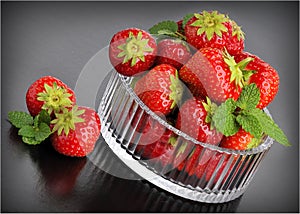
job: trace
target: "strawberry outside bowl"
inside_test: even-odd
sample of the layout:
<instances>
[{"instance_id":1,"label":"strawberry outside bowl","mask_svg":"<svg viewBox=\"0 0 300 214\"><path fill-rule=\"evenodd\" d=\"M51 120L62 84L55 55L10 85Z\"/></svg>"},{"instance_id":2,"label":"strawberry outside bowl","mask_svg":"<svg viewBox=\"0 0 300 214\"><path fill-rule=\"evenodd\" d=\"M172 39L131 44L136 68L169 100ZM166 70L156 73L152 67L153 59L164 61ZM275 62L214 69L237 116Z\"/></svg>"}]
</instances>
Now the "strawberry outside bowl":
<instances>
[{"instance_id":1,"label":"strawberry outside bowl","mask_svg":"<svg viewBox=\"0 0 300 214\"><path fill-rule=\"evenodd\" d=\"M139 98L132 89L133 77L125 77L113 70L112 69L110 77L98 109L102 124L101 131L104 139L112 150L126 165L143 178L157 186L173 194L195 201L211 203L221 203L230 201L235 199L242 195L246 190L258 169L263 159L269 150L273 143L273 139L267 136L262 139L263 142L257 147L252 149L242 151L236 150L231 150L200 142L172 126L167 121L150 110ZM145 146L158 140L166 131L173 137L172 149L160 148L164 153L155 157L149 158L144 158ZM149 131L154 126L160 134ZM263 110L270 116L271 116L267 109Z\"/></svg>"}]
</instances>

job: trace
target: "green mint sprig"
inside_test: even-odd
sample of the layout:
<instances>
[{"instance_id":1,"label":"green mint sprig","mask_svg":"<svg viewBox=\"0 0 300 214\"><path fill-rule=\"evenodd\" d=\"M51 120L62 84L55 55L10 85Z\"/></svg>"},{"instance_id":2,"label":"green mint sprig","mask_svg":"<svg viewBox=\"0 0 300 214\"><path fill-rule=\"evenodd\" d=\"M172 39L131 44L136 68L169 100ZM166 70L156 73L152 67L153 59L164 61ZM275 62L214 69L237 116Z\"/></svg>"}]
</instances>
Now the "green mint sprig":
<instances>
[{"instance_id":1,"label":"green mint sprig","mask_svg":"<svg viewBox=\"0 0 300 214\"><path fill-rule=\"evenodd\" d=\"M188 14L183 17L182 26L183 30L185 27L185 26L190 19L194 16L194 13L189 13L191 14Z\"/></svg>"},{"instance_id":2,"label":"green mint sprig","mask_svg":"<svg viewBox=\"0 0 300 214\"><path fill-rule=\"evenodd\" d=\"M246 131L253 135L254 137L259 139L265 134L269 135L272 138L279 143L285 146L289 146L291 145L283 131L279 127L273 120L271 117L266 114L263 110L256 108L257 105L260 99L260 94L259 90L255 83L244 86L240 96L236 102L232 98L228 99L217 108L214 113L212 117L212 122L214 126L220 132L226 136L231 136L235 134L239 129L241 127Z\"/></svg>"},{"instance_id":3,"label":"green mint sprig","mask_svg":"<svg viewBox=\"0 0 300 214\"><path fill-rule=\"evenodd\" d=\"M167 20L168 21L163 21L156 24L152 26L149 30L149 31L151 34L160 35L164 35L181 39L185 41L186 40L185 36L178 31L178 26L176 22L175 21Z\"/></svg>"},{"instance_id":4,"label":"green mint sprig","mask_svg":"<svg viewBox=\"0 0 300 214\"><path fill-rule=\"evenodd\" d=\"M47 111L45 110L41 110L41 112L36 116L34 118L29 114L25 112L17 111L12 111L8 113L8 119L12 125L19 129L18 134L18 135L22 136L22 139L24 143L32 145L40 144L42 142L50 136L52 132L49 126L50 124L51 118Z\"/></svg>"}]
</instances>

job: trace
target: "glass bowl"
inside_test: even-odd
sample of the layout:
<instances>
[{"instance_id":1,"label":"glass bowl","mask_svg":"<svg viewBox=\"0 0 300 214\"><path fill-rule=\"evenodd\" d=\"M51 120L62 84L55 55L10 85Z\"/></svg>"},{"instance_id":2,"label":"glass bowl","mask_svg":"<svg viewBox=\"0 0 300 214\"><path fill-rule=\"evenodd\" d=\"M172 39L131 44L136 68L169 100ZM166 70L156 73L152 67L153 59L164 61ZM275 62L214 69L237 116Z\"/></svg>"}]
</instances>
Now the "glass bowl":
<instances>
[{"instance_id":1,"label":"glass bowl","mask_svg":"<svg viewBox=\"0 0 300 214\"><path fill-rule=\"evenodd\" d=\"M273 139L267 136L263 138L263 142L258 147L248 150L241 151L235 150L231 150L200 142L172 126L167 121L150 110L139 98L134 92L131 86L133 78L122 76L113 70L100 103L98 112L100 116L102 125L101 129L103 137L112 150L125 164L142 177L157 186L169 192L188 199L201 202L214 203L221 203L230 201L235 199L242 195L249 185L261 162L269 150L273 143ZM152 140L145 142L144 131L149 123L155 127L163 127L163 134L166 130L176 139L171 149L157 148L165 151L165 153L154 158L145 158L145 145L157 141L157 137L150 132L148 138ZM264 109L267 114L271 116L268 110Z\"/></svg>"}]
</instances>

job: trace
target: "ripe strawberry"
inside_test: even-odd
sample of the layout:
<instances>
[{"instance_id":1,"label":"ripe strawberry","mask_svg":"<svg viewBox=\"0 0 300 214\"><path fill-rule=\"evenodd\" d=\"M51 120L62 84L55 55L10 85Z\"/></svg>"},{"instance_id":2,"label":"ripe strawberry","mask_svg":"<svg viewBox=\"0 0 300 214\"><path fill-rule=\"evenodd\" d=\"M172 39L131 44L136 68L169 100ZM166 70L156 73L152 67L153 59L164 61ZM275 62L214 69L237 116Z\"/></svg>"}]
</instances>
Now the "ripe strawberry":
<instances>
[{"instance_id":1,"label":"ripe strawberry","mask_svg":"<svg viewBox=\"0 0 300 214\"><path fill-rule=\"evenodd\" d=\"M53 113L58 113L64 108L73 106L76 102L76 98L74 92L64 83L60 80L54 77L50 76L44 76L32 83L28 89L26 95L26 102L28 110L32 116L37 116L42 109L47 110L49 114Z\"/></svg>"},{"instance_id":2,"label":"ripe strawberry","mask_svg":"<svg viewBox=\"0 0 300 214\"><path fill-rule=\"evenodd\" d=\"M134 89L135 92L144 104L149 107L150 110L159 114L168 115L174 110L176 105L180 102L182 95L182 86L177 74L177 70L173 66L166 64L162 64L154 67L144 76L136 82Z\"/></svg>"},{"instance_id":3,"label":"ripe strawberry","mask_svg":"<svg viewBox=\"0 0 300 214\"><path fill-rule=\"evenodd\" d=\"M177 128L192 137L201 142L206 143L217 145L220 141L223 135L215 130L210 123L211 119L211 115L216 107L215 104L208 102L207 103L203 100L192 98L188 100L180 107L176 124L176 128Z\"/></svg>"},{"instance_id":4,"label":"ripe strawberry","mask_svg":"<svg viewBox=\"0 0 300 214\"><path fill-rule=\"evenodd\" d=\"M186 63L192 55L190 51L190 49L187 44L183 41L179 39L163 39L158 43L157 48L158 46L158 51L156 60L156 64L169 64L173 66L177 69L181 69L182 65Z\"/></svg>"},{"instance_id":5,"label":"ripe strawberry","mask_svg":"<svg viewBox=\"0 0 300 214\"><path fill-rule=\"evenodd\" d=\"M156 57L157 49L156 42L154 38L147 32L143 30L136 28L130 28L118 32L113 36L110 42L109 51L109 57L111 64L115 67L116 71L126 76L132 76L140 74L145 71L149 69L153 64Z\"/></svg>"},{"instance_id":6,"label":"ripe strawberry","mask_svg":"<svg viewBox=\"0 0 300 214\"><path fill-rule=\"evenodd\" d=\"M57 118L50 122L54 125L52 132L54 132L51 137L51 141L54 149L60 153L68 156L83 157L87 155L93 151L95 144L99 137L101 128L100 119L98 115L93 109L86 107L80 107L75 106L70 110L64 109L62 113L55 114Z\"/></svg>"},{"instance_id":7,"label":"ripe strawberry","mask_svg":"<svg viewBox=\"0 0 300 214\"><path fill-rule=\"evenodd\" d=\"M254 72L250 77L248 81L249 85L251 83L255 83L259 89L260 91L260 100L257 106L257 108L263 109L264 108L271 102L272 102L278 91L279 87L279 76L277 72L274 68L264 61L257 56L254 55L247 52L243 52L233 57L237 63L247 58L252 58L253 60L248 63L245 69L249 70L253 70Z\"/></svg>"},{"instance_id":8,"label":"ripe strawberry","mask_svg":"<svg viewBox=\"0 0 300 214\"><path fill-rule=\"evenodd\" d=\"M206 95L213 101L217 103L221 103L229 98L233 98L235 101L239 97L242 88L245 82L245 77L243 69L248 62L250 62L248 58L242 61L238 65L234 60L234 58L227 53L220 50L216 48L200 48L193 56L179 71L180 79L184 81L187 85L193 88L193 93ZM197 91L194 89L198 89Z\"/></svg>"},{"instance_id":9,"label":"ripe strawberry","mask_svg":"<svg viewBox=\"0 0 300 214\"><path fill-rule=\"evenodd\" d=\"M169 162L169 160L171 157L172 152L176 143L176 138L171 130L165 128L162 124L156 122L155 127L154 127L146 132L143 133L140 139L140 143L136 148L136 153L140 154L143 159L154 159L159 161L162 165L162 166L166 166Z\"/></svg>"},{"instance_id":10,"label":"ripe strawberry","mask_svg":"<svg viewBox=\"0 0 300 214\"><path fill-rule=\"evenodd\" d=\"M259 145L260 141L260 139L257 139L253 137L250 133L245 131L244 129L240 128L238 132L235 134L231 136L225 137L222 140L220 144L220 147L236 150L244 150L248 149L253 148Z\"/></svg>"},{"instance_id":11,"label":"ripe strawberry","mask_svg":"<svg viewBox=\"0 0 300 214\"><path fill-rule=\"evenodd\" d=\"M236 54L240 52L244 49L244 34L239 26L232 20L231 20L226 16L216 11L209 12L205 11L201 13L195 13L193 17L189 19L185 26L185 34L187 42L194 46L195 48L199 49L205 47L210 47L222 49L222 51L225 47L230 54Z\"/></svg>"}]
</instances>

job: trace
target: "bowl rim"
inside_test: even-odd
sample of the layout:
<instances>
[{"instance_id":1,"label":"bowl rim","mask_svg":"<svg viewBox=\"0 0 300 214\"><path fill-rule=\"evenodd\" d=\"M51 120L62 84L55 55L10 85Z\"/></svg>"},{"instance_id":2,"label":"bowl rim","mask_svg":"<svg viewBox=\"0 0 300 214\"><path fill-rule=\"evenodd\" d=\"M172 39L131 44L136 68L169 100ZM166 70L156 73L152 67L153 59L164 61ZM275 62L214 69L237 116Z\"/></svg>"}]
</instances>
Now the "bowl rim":
<instances>
[{"instance_id":1,"label":"bowl rim","mask_svg":"<svg viewBox=\"0 0 300 214\"><path fill-rule=\"evenodd\" d=\"M112 72L118 75L120 79L122 84L126 90L129 94L144 111L161 124L178 135L179 136L184 138L196 144L198 144L204 147L205 148L221 153L225 153L231 155L251 155L259 153L265 151L269 148L271 147L275 140L267 135L266 135L263 143L262 143L257 147L245 150L236 150L224 148L214 145L201 142L192 137L180 130L171 125L164 120L152 111L149 107L145 105L134 91L130 86L131 80L135 77L131 77L125 76L119 73L115 70L113 68ZM272 118L272 116L267 108L262 109L268 116Z\"/></svg>"}]
</instances>

